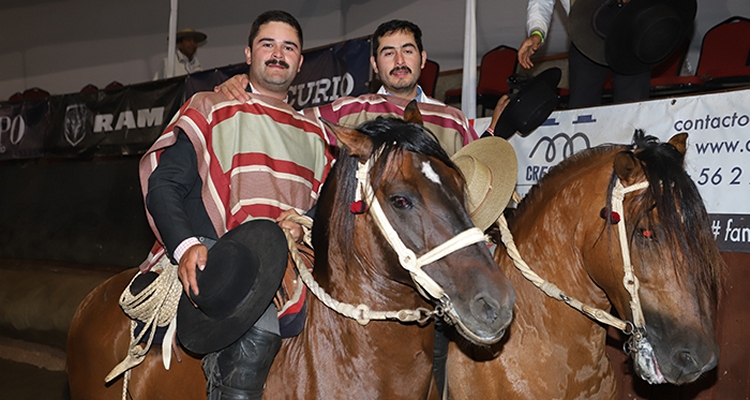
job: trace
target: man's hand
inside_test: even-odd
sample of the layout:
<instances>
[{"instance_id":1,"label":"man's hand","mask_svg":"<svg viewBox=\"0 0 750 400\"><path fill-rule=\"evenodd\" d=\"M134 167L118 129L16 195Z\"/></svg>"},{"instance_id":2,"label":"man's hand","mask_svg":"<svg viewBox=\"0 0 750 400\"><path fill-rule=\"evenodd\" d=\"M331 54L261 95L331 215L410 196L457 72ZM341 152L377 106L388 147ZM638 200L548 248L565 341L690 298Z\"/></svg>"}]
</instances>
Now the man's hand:
<instances>
[{"instance_id":1,"label":"man's hand","mask_svg":"<svg viewBox=\"0 0 750 400\"><path fill-rule=\"evenodd\" d=\"M535 65L531 61L531 56L540 48L541 42L541 37L537 35L530 35L527 39L523 41L518 52L518 61L524 68L529 69Z\"/></svg>"},{"instance_id":2,"label":"man's hand","mask_svg":"<svg viewBox=\"0 0 750 400\"><path fill-rule=\"evenodd\" d=\"M509 103L510 99L508 95L503 95L498 101L494 109L489 127L493 130L495 129L498 121L502 113Z\"/></svg>"},{"instance_id":3,"label":"man's hand","mask_svg":"<svg viewBox=\"0 0 750 400\"><path fill-rule=\"evenodd\" d=\"M294 209L290 209L282 212L276 220L279 226L283 229L289 230L292 236L297 243L301 242L303 235L303 230L301 225L295 222L284 219L290 215L299 215Z\"/></svg>"},{"instance_id":4,"label":"man's hand","mask_svg":"<svg viewBox=\"0 0 750 400\"><path fill-rule=\"evenodd\" d=\"M214 88L214 92L223 94L232 100L237 100L243 102L247 101L251 98L245 90L249 82L247 74L239 74L232 77L220 85L215 87Z\"/></svg>"},{"instance_id":5,"label":"man's hand","mask_svg":"<svg viewBox=\"0 0 750 400\"><path fill-rule=\"evenodd\" d=\"M207 260L207 254L208 250L206 246L201 244L197 244L190 247L182 256L179 263L178 271L178 275L183 285L186 294L191 301L191 292L197 295L199 294L199 290L196 278L196 267L202 271L205 267Z\"/></svg>"}]
</instances>

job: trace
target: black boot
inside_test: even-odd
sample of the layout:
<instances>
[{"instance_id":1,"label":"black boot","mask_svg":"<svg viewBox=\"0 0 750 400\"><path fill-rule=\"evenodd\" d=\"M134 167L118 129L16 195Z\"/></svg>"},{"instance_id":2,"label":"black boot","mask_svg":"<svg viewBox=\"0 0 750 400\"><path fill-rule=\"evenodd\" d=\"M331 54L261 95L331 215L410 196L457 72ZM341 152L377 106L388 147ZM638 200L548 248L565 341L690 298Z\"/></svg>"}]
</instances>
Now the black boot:
<instances>
[{"instance_id":1,"label":"black boot","mask_svg":"<svg viewBox=\"0 0 750 400\"><path fill-rule=\"evenodd\" d=\"M207 386L208 400L261 400L266 380L275 356L282 345L280 336L273 333L253 327L247 332L240 339L221 351L208 355L204 359L203 366L208 382Z\"/></svg>"}]
</instances>

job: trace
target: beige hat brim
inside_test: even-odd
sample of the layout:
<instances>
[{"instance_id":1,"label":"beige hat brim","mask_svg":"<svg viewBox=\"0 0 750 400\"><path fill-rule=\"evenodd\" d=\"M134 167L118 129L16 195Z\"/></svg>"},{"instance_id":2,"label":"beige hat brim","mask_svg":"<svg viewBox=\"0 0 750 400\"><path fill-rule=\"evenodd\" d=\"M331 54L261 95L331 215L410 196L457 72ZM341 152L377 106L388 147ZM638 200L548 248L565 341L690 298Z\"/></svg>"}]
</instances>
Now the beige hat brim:
<instances>
[{"instance_id":1,"label":"beige hat brim","mask_svg":"<svg viewBox=\"0 0 750 400\"><path fill-rule=\"evenodd\" d=\"M483 231L490 227L500 216L508 204L516 186L518 167L517 157L513 148L505 139L497 137L486 137L475 141L464 147L454 154L451 158L466 179L467 205L467 210L474 224ZM486 182L490 182L488 188Z\"/></svg>"}]
</instances>

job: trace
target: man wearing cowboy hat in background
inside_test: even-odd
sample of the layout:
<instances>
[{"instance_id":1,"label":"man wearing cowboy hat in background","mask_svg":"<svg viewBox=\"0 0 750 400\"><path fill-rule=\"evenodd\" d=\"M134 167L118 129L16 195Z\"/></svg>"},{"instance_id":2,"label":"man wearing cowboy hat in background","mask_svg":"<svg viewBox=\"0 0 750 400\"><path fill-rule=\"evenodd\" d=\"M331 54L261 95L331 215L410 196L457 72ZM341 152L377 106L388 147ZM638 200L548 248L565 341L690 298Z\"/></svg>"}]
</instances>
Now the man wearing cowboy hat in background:
<instances>
[{"instance_id":1,"label":"man wearing cowboy hat in background","mask_svg":"<svg viewBox=\"0 0 750 400\"><path fill-rule=\"evenodd\" d=\"M187 75L196 72L203 71L200 62L196 56L197 48L206 42L207 35L189 28L185 28L176 32L176 42L177 50L175 55L175 59L172 77L176 76ZM167 58L165 58L161 70L155 75L154 80L167 78Z\"/></svg>"},{"instance_id":2,"label":"man wearing cowboy hat in background","mask_svg":"<svg viewBox=\"0 0 750 400\"><path fill-rule=\"evenodd\" d=\"M592 106L601 104L603 87L608 71L612 74L613 86L613 101L617 103L649 99L650 69L667 57L688 34L691 29L696 10L696 0L559 0L569 18L569 32L571 43L568 57L570 98L567 106L571 108ZM521 44L518 54L519 63L526 69L533 67L531 57L542 45L547 35L553 11L555 0L529 0L527 11L527 26L528 38Z\"/></svg>"}]
</instances>

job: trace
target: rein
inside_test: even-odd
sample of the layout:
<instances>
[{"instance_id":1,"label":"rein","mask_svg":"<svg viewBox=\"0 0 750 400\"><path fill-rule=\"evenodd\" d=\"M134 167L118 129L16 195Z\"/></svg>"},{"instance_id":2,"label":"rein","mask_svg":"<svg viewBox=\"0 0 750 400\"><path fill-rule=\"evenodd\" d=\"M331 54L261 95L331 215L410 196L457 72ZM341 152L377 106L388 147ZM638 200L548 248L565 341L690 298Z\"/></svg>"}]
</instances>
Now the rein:
<instances>
[{"instance_id":1,"label":"rein","mask_svg":"<svg viewBox=\"0 0 750 400\"><path fill-rule=\"evenodd\" d=\"M439 310L433 311L420 307L414 310L406 309L395 311L374 311L364 304L354 305L338 301L325 292L325 290L319 286L312 275L307 269L300 256L297 248L296 243L289 230L283 229L287 239L287 245L293 260L302 280L308 288L321 302L331 309L345 316L355 320L362 325L366 325L372 320L385 320L389 319L396 320L403 322L416 322L421 325L427 322L434 315L441 315L442 311ZM299 224L308 230L312 227L311 221L307 218L301 216L289 215L286 219Z\"/></svg>"},{"instance_id":2,"label":"rein","mask_svg":"<svg viewBox=\"0 0 750 400\"><path fill-rule=\"evenodd\" d=\"M516 268L521 272L523 276L550 297L563 302L592 319L601 323L615 327L630 337L623 347L624 351L633 358L640 370L644 372L642 377L652 384L665 382L656 365L652 346L646 337L645 322L638 293L639 287L639 279L635 276L633 266L631 262L624 219L625 214L623 204L625 194L644 189L650 185L647 181L624 187L618 178L612 193L613 205L613 211L618 213L622 219L618 225L618 233L624 268L623 285L630 295L631 299L629 303L633 321L625 321L616 317L604 310L587 305L576 299L565 294L559 287L536 274L522 258L514 242L505 217L501 215L497 221L501 232L501 239Z\"/></svg>"}]
</instances>

